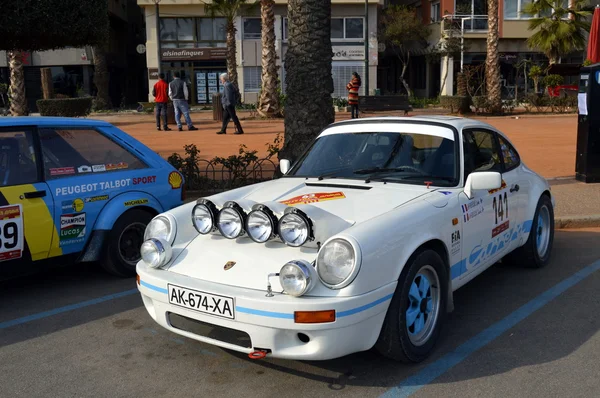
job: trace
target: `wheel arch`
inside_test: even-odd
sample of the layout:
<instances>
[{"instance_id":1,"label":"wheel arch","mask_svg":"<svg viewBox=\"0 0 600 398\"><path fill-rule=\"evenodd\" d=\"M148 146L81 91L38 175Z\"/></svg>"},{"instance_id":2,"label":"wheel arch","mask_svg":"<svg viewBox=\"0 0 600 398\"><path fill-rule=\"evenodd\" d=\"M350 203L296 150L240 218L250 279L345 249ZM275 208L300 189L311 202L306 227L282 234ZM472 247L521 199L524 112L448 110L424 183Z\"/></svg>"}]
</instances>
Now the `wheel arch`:
<instances>
[{"instance_id":1,"label":"wheel arch","mask_svg":"<svg viewBox=\"0 0 600 398\"><path fill-rule=\"evenodd\" d=\"M88 262L99 261L102 257L102 253L106 246L107 237L111 230L101 229L94 228L91 236L89 240L77 261L78 262ZM125 216L135 210L141 210L147 212L153 217L154 217L160 213L155 208L148 206L140 205L128 209L117 217L113 222L112 225L117 222L117 220Z\"/></svg>"},{"instance_id":2,"label":"wheel arch","mask_svg":"<svg viewBox=\"0 0 600 398\"><path fill-rule=\"evenodd\" d=\"M452 280L450 277L451 272L450 267L450 259L448 250L445 244L441 239L437 238L433 238L421 244L411 255L407 261L406 264L410 263L420 253L426 250L432 250L439 254L443 261L447 271L446 278L446 282L448 285L448 290L447 305L446 312L452 312L454 308L453 299ZM404 266L403 270L407 268Z\"/></svg>"}]
</instances>

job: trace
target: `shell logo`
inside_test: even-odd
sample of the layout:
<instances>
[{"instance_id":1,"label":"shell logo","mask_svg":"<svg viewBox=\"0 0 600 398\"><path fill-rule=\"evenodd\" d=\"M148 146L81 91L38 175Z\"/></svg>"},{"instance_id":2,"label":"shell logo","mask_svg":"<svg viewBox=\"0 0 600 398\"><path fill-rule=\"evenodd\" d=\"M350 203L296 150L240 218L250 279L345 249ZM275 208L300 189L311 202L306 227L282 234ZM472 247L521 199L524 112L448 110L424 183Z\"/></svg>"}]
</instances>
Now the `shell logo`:
<instances>
[{"instance_id":1,"label":"shell logo","mask_svg":"<svg viewBox=\"0 0 600 398\"><path fill-rule=\"evenodd\" d=\"M181 186L183 181L182 177L179 173L174 171L169 174L168 181L172 189L179 189Z\"/></svg>"}]
</instances>

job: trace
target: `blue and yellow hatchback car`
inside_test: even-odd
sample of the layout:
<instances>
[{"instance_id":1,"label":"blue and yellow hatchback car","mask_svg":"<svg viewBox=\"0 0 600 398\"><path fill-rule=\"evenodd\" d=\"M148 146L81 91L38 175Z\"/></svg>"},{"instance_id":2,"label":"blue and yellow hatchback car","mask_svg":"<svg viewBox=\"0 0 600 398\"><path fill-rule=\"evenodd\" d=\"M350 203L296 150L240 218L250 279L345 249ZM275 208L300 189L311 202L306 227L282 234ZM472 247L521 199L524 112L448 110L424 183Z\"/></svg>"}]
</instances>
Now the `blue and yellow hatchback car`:
<instances>
[{"instance_id":1,"label":"blue and yellow hatchback car","mask_svg":"<svg viewBox=\"0 0 600 398\"><path fill-rule=\"evenodd\" d=\"M171 165L154 152L116 127L106 122L82 119L37 117L0 118L0 280L33 271L51 263L85 262L99 261L107 271L120 276L134 276L146 227L155 215L181 205L184 199L183 178Z\"/></svg>"}]
</instances>

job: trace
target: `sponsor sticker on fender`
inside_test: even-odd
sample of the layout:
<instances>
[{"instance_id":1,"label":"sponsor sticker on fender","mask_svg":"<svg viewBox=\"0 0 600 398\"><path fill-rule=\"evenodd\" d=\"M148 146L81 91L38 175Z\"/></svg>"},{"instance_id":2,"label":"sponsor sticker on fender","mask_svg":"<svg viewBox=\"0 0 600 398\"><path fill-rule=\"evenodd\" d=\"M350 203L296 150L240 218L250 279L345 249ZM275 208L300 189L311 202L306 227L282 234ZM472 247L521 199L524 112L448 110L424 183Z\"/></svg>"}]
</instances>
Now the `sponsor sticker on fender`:
<instances>
[{"instance_id":1,"label":"sponsor sticker on fender","mask_svg":"<svg viewBox=\"0 0 600 398\"><path fill-rule=\"evenodd\" d=\"M150 201L147 199L136 199L138 200L133 200L124 202L125 207L140 205L146 204Z\"/></svg>"},{"instance_id":2,"label":"sponsor sticker on fender","mask_svg":"<svg viewBox=\"0 0 600 398\"><path fill-rule=\"evenodd\" d=\"M328 193L315 193L307 194L299 196L279 202L286 205L291 206L302 204L308 204L332 200L345 199L346 197L343 192L332 192Z\"/></svg>"},{"instance_id":3,"label":"sponsor sticker on fender","mask_svg":"<svg viewBox=\"0 0 600 398\"><path fill-rule=\"evenodd\" d=\"M24 239L23 234L23 227L22 208L20 204L18 205L0 206L0 232L2 236L0 243L0 261L17 259L22 257Z\"/></svg>"},{"instance_id":4,"label":"sponsor sticker on fender","mask_svg":"<svg viewBox=\"0 0 600 398\"><path fill-rule=\"evenodd\" d=\"M168 181L172 189L178 189L181 187L183 180L182 176L177 172L174 171L170 173L168 177Z\"/></svg>"},{"instance_id":5,"label":"sponsor sticker on fender","mask_svg":"<svg viewBox=\"0 0 600 398\"><path fill-rule=\"evenodd\" d=\"M109 199L109 195L101 195L97 196L89 197L85 198L85 203L90 203L100 201L104 201Z\"/></svg>"},{"instance_id":6,"label":"sponsor sticker on fender","mask_svg":"<svg viewBox=\"0 0 600 398\"><path fill-rule=\"evenodd\" d=\"M62 187L56 188L55 192L55 196L79 194L89 192L93 192L99 189L101 190L121 188L128 187L131 183L131 178L126 178L128 179L123 179L103 182L83 184L79 185Z\"/></svg>"},{"instance_id":7,"label":"sponsor sticker on fender","mask_svg":"<svg viewBox=\"0 0 600 398\"><path fill-rule=\"evenodd\" d=\"M86 213L74 213L72 214L65 214L60 216L60 246L70 244L83 242L83 239L86 233Z\"/></svg>"}]
</instances>

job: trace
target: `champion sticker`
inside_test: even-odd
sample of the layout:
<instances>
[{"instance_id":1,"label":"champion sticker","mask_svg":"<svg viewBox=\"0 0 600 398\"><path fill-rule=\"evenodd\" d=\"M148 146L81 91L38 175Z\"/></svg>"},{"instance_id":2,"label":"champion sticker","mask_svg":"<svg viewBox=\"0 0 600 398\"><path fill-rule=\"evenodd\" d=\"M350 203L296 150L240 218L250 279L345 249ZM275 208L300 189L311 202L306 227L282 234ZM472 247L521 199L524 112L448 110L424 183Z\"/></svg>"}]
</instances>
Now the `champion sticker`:
<instances>
[{"instance_id":1,"label":"champion sticker","mask_svg":"<svg viewBox=\"0 0 600 398\"><path fill-rule=\"evenodd\" d=\"M333 192L329 193L315 193L307 194L299 196L280 202L289 206L293 206L303 204L308 204L315 203L332 200L345 199L346 197L343 192Z\"/></svg>"},{"instance_id":2,"label":"champion sticker","mask_svg":"<svg viewBox=\"0 0 600 398\"><path fill-rule=\"evenodd\" d=\"M70 244L83 242L86 232L86 213L75 213L71 214L65 214L60 216L60 246Z\"/></svg>"}]
</instances>

